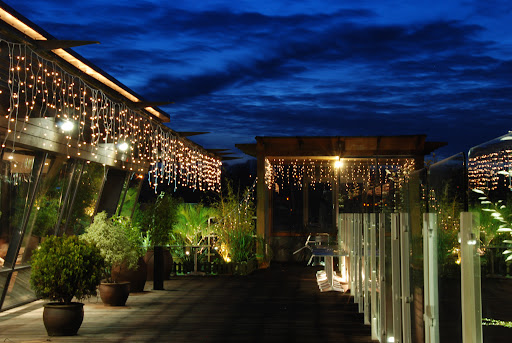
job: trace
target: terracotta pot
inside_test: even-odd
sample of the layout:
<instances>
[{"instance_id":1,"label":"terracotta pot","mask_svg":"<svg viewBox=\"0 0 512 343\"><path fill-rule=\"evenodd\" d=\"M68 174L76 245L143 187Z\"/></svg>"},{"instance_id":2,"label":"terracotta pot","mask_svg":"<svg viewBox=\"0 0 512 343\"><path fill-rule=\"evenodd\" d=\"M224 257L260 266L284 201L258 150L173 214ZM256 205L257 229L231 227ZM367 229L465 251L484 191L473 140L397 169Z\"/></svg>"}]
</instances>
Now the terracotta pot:
<instances>
[{"instance_id":1,"label":"terracotta pot","mask_svg":"<svg viewBox=\"0 0 512 343\"><path fill-rule=\"evenodd\" d=\"M129 295L130 289L130 282L119 282L117 283L101 283L99 287L100 296L104 304L108 306L125 306L125 304Z\"/></svg>"},{"instance_id":2,"label":"terracotta pot","mask_svg":"<svg viewBox=\"0 0 512 343\"><path fill-rule=\"evenodd\" d=\"M154 250L148 250L144 258L147 265L147 281L154 281ZM173 261L172 255L168 249L164 248L163 252L164 254L164 280L169 280L172 269Z\"/></svg>"},{"instance_id":3,"label":"terracotta pot","mask_svg":"<svg viewBox=\"0 0 512 343\"><path fill-rule=\"evenodd\" d=\"M71 336L76 335L82 323L84 315L83 304L74 302L69 304L61 303L48 303L44 304L43 321L46 329L49 336Z\"/></svg>"},{"instance_id":4,"label":"terracotta pot","mask_svg":"<svg viewBox=\"0 0 512 343\"><path fill-rule=\"evenodd\" d=\"M147 278L147 265L142 256L138 262L137 269L128 269L125 263L120 266L113 267L111 276L113 280L117 282L121 282L125 281L130 282L130 293L139 292L143 292Z\"/></svg>"}]
</instances>

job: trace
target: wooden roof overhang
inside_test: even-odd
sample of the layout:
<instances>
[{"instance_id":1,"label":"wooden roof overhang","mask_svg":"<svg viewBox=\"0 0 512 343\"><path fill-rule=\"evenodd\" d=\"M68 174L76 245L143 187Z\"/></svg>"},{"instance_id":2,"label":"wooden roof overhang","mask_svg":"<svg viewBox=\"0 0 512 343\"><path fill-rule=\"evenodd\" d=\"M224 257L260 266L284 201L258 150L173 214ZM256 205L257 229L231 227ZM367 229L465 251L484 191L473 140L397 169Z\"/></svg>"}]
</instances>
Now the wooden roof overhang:
<instances>
[{"instance_id":1,"label":"wooden roof overhang","mask_svg":"<svg viewBox=\"0 0 512 343\"><path fill-rule=\"evenodd\" d=\"M26 44L37 53L47 59L57 62L61 68L80 77L92 86L101 90L114 100L124 103L132 109L137 109L143 113L152 117L164 123L169 121L169 115L157 107L152 105L167 104L161 102L155 103L147 102L139 95L77 53L69 49L71 47L100 42L86 41L58 40L40 27L30 21L5 3L0 0L0 33L4 36L10 38L14 41Z\"/></svg>"},{"instance_id":2,"label":"wooden roof overhang","mask_svg":"<svg viewBox=\"0 0 512 343\"><path fill-rule=\"evenodd\" d=\"M286 137L256 137L256 143L246 144L236 144L236 147L248 155L257 157L259 153L268 158L276 158L287 160L299 159L332 160L339 158L390 157L417 157L427 155L439 148L447 144L444 142L426 142L426 135L404 135L400 136L360 136L356 137L342 136L308 136Z\"/></svg>"},{"instance_id":3,"label":"wooden roof overhang","mask_svg":"<svg viewBox=\"0 0 512 343\"><path fill-rule=\"evenodd\" d=\"M0 0L0 38L9 42L24 44L44 59L55 63L57 67L70 74L78 77L91 87L100 90L113 101L124 104L133 111L158 123L165 124L170 121L169 115L157 107L171 102L149 102L92 63L69 48L99 42L87 41L59 40L54 37ZM43 136L41 129L30 123L24 123L30 133L21 131L21 137L17 142L27 147L36 146L61 153L63 149L69 153L65 143L57 132L50 132ZM216 153L208 151L203 147L187 138L192 134L176 132L166 124L166 129L183 141L201 151L206 155L220 159ZM0 109L5 109L9 107L8 91L7 87L0 83ZM7 80L9 72L9 65L5 63L0 63L0 79ZM0 45L0 57L4 59L8 57L8 51L4 45ZM3 115L0 119L0 128L5 129L7 125ZM105 158L102 162L112 165L110 158ZM81 158L90 158L86 154L82 153ZM53 148L49 149L50 144L53 144ZM103 160L98 157L94 160Z\"/></svg>"}]
</instances>

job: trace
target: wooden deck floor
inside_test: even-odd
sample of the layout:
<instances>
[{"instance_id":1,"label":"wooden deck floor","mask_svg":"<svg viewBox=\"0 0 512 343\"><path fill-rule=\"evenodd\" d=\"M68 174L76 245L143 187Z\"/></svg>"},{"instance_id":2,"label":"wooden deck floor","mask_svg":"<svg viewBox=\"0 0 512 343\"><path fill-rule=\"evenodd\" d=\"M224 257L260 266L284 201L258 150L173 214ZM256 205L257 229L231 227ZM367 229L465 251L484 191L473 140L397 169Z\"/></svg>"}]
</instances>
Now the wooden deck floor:
<instances>
[{"instance_id":1,"label":"wooden deck floor","mask_svg":"<svg viewBox=\"0 0 512 343\"><path fill-rule=\"evenodd\" d=\"M146 284L147 292L131 294L125 307L105 307L99 299L93 298L86 302L84 321L76 337L48 337L42 322L42 302L38 301L16 309L0 313L0 342L123 342L250 342L370 342L370 327L363 324L362 314L357 314L357 308L350 295L333 292L320 293L316 283L314 267L273 264L271 268L260 270L247 277L221 276L195 277L177 277L164 283L164 291L153 291L151 282Z\"/></svg>"}]
</instances>

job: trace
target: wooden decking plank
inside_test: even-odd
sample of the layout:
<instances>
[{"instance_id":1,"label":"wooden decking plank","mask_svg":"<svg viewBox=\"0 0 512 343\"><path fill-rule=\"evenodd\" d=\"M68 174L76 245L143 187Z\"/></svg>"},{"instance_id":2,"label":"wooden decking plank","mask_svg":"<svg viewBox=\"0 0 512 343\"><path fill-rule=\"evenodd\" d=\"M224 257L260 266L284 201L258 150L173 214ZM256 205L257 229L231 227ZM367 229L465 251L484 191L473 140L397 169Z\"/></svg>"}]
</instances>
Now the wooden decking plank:
<instances>
[{"instance_id":1,"label":"wooden decking plank","mask_svg":"<svg viewBox=\"0 0 512 343\"><path fill-rule=\"evenodd\" d=\"M112 308L106 307L95 297L86 302L84 323L76 337L51 337L51 342L273 342L370 342L370 327L364 325L362 314L358 313L350 295L333 292L320 293L314 278L315 268L296 265L274 265L266 270L259 270L247 277L224 276L190 277L181 276L165 282L163 291L152 291L150 282L146 286L146 292L130 295L126 307ZM26 305L30 310L19 309L0 313L0 340L8 342L48 342L42 319L42 302Z\"/></svg>"}]
</instances>

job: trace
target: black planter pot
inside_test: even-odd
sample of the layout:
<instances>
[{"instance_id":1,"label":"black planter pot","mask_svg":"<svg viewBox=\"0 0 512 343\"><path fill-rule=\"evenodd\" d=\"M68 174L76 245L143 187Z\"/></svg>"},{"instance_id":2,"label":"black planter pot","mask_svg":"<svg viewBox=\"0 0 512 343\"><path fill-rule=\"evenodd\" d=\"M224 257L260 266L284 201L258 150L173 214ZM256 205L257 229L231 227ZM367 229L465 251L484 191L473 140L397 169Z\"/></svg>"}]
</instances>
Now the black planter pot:
<instances>
[{"instance_id":1,"label":"black planter pot","mask_svg":"<svg viewBox=\"0 0 512 343\"><path fill-rule=\"evenodd\" d=\"M68 304L62 303L48 303L44 304L43 321L46 329L49 336L71 336L76 335L82 323L84 315L83 303L77 303L73 302Z\"/></svg>"},{"instance_id":2,"label":"black planter pot","mask_svg":"<svg viewBox=\"0 0 512 343\"><path fill-rule=\"evenodd\" d=\"M100 296L104 305L111 306L125 306L128 297L130 292L130 282L120 282L116 283L101 283L99 287Z\"/></svg>"},{"instance_id":3,"label":"black planter pot","mask_svg":"<svg viewBox=\"0 0 512 343\"><path fill-rule=\"evenodd\" d=\"M164 266L164 280L169 280L171 271L172 271L173 261L172 255L168 249L164 248L163 250ZM154 281L154 250L148 250L144 258L147 265L147 281Z\"/></svg>"}]
</instances>

